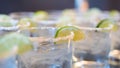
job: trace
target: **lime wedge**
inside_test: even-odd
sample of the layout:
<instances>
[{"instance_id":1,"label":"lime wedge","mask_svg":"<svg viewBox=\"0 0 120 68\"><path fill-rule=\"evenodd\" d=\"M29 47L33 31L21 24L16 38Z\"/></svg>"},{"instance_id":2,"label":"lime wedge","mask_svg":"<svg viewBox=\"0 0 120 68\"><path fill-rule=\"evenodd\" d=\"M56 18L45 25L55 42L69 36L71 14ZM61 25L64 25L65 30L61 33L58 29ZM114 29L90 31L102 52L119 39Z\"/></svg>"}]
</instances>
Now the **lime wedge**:
<instances>
[{"instance_id":1,"label":"lime wedge","mask_svg":"<svg viewBox=\"0 0 120 68\"><path fill-rule=\"evenodd\" d=\"M110 29L113 31L116 31L118 28L117 24L115 24L115 22L109 19L103 19L105 20L101 20L96 27L99 28L107 28L111 26L112 25L114 26Z\"/></svg>"},{"instance_id":2,"label":"lime wedge","mask_svg":"<svg viewBox=\"0 0 120 68\"><path fill-rule=\"evenodd\" d=\"M119 15L119 11L115 10L111 10L109 14L110 14L110 16L114 17L118 15Z\"/></svg>"},{"instance_id":3,"label":"lime wedge","mask_svg":"<svg viewBox=\"0 0 120 68\"><path fill-rule=\"evenodd\" d=\"M34 20L32 21L39 22L42 20L44 20L48 19L48 12L40 10L40 11L35 12L32 18Z\"/></svg>"},{"instance_id":4,"label":"lime wedge","mask_svg":"<svg viewBox=\"0 0 120 68\"><path fill-rule=\"evenodd\" d=\"M33 29L31 29L29 28L36 27L37 27L37 23L34 22L28 18L22 18L18 23L17 25L20 27L20 30L24 30L24 29L28 28L30 32L35 32L37 30Z\"/></svg>"},{"instance_id":5,"label":"lime wedge","mask_svg":"<svg viewBox=\"0 0 120 68\"><path fill-rule=\"evenodd\" d=\"M35 27L37 26L37 24L28 18L23 18L18 22L17 26L18 24L21 28L25 28L24 27L26 28Z\"/></svg>"},{"instance_id":6,"label":"lime wedge","mask_svg":"<svg viewBox=\"0 0 120 68\"><path fill-rule=\"evenodd\" d=\"M40 10L40 11L35 12L34 16L35 15L47 15L49 14L45 11Z\"/></svg>"},{"instance_id":7,"label":"lime wedge","mask_svg":"<svg viewBox=\"0 0 120 68\"><path fill-rule=\"evenodd\" d=\"M18 33L10 33L12 34L8 34L1 38L0 41L0 58L3 58L8 57L12 55L19 54L19 55L24 53L30 50L32 50L33 46L32 48L32 44L28 37L25 36Z\"/></svg>"},{"instance_id":8,"label":"lime wedge","mask_svg":"<svg viewBox=\"0 0 120 68\"><path fill-rule=\"evenodd\" d=\"M85 38L85 36L84 32L77 27L75 26L62 26L64 27L60 27L57 31L55 35L55 38L62 37L64 37L70 35L71 32L75 33L74 34L73 41L77 41L81 40ZM62 40L61 42L63 42Z\"/></svg>"},{"instance_id":9,"label":"lime wedge","mask_svg":"<svg viewBox=\"0 0 120 68\"><path fill-rule=\"evenodd\" d=\"M10 21L12 20L9 16L4 14L0 14L0 26L4 27L8 27L13 26L12 22Z\"/></svg>"}]
</instances>

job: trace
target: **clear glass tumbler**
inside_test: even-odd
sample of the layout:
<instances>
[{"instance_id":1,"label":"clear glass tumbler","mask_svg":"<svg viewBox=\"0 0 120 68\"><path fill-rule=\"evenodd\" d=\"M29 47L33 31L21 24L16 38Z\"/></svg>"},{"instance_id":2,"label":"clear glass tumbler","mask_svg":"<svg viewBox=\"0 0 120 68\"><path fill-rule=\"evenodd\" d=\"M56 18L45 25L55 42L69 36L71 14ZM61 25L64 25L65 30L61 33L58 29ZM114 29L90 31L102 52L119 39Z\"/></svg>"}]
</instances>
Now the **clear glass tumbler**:
<instances>
[{"instance_id":1,"label":"clear glass tumbler","mask_svg":"<svg viewBox=\"0 0 120 68\"><path fill-rule=\"evenodd\" d=\"M110 39L109 32L105 30L107 30L108 29L96 28L80 27L81 31L82 29L85 35L85 38L83 40L75 42L73 42L73 49L74 47L73 54L73 68L109 68L108 61L108 55L110 51L111 40Z\"/></svg>"},{"instance_id":2,"label":"clear glass tumbler","mask_svg":"<svg viewBox=\"0 0 120 68\"><path fill-rule=\"evenodd\" d=\"M71 38L69 38L73 35L71 34L65 37L55 38L54 37L56 30L55 28L49 27L41 27L41 28L36 27L34 28L21 30L20 33L25 34L25 35L30 37L33 42L33 47L35 48L31 51L19 56L18 61L18 68L72 68L72 53ZM36 35L31 36L29 32L28 33L25 31L31 31L35 33L32 33ZM65 43L59 43L57 42L63 41L63 40L67 42Z\"/></svg>"},{"instance_id":3,"label":"clear glass tumbler","mask_svg":"<svg viewBox=\"0 0 120 68\"><path fill-rule=\"evenodd\" d=\"M119 28L115 31L112 31L111 34L111 51L109 55L109 63L111 67L112 68L120 68L120 23L117 23L118 27Z\"/></svg>"},{"instance_id":4,"label":"clear glass tumbler","mask_svg":"<svg viewBox=\"0 0 120 68\"><path fill-rule=\"evenodd\" d=\"M17 68L16 57L16 55L12 55L14 56L4 57L6 58L0 58L0 68ZM0 27L0 39L5 35L12 32L16 32L17 30L17 28L15 27ZM7 41L6 42L7 44Z\"/></svg>"},{"instance_id":5,"label":"clear glass tumbler","mask_svg":"<svg viewBox=\"0 0 120 68\"><path fill-rule=\"evenodd\" d=\"M119 43L120 37L120 23L117 23L118 27L117 31L115 31L111 32L111 36L112 44L112 50L113 50L115 49L120 50L120 41Z\"/></svg>"}]
</instances>

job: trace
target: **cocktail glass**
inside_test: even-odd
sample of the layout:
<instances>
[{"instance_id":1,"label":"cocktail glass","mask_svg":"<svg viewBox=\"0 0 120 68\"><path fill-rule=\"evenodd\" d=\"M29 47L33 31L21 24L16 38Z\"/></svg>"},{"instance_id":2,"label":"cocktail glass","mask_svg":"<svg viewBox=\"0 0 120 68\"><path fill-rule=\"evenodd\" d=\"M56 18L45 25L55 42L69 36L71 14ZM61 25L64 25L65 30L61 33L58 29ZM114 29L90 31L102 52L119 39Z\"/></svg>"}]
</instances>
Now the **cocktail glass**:
<instances>
[{"instance_id":1,"label":"cocktail glass","mask_svg":"<svg viewBox=\"0 0 120 68\"><path fill-rule=\"evenodd\" d=\"M16 55L14 55L7 57L7 55L4 59L4 57L0 58L0 68L17 68L16 57ZM0 27L0 38L1 38L5 35L12 32L16 32L17 30L17 28L15 27ZM7 41L6 42L7 44Z\"/></svg>"},{"instance_id":2,"label":"cocktail glass","mask_svg":"<svg viewBox=\"0 0 120 68\"><path fill-rule=\"evenodd\" d=\"M118 23L117 22L118 27L116 28L119 28L115 31L113 31L112 30L111 35L112 46L111 50L118 49L116 50L120 50L120 44L119 39L120 41L120 34L119 36L120 30L120 24Z\"/></svg>"},{"instance_id":3,"label":"cocktail glass","mask_svg":"<svg viewBox=\"0 0 120 68\"><path fill-rule=\"evenodd\" d=\"M85 38L83 40L79 41L73 43L73 49L74 47L73 52L73 68L109 68L108 61L107 62L109 51L110 53L110 48L111 42L109 34L109 28L95 28L83 27L79 27L85 34Z\"/></svg>"},{"instance_id":4,"label":"cocktail glass","mask_svg":"<svg viewBox=\"0 0 120 68\"><path fill-rule=\"evenodd\" d=\"M72 33L69 35L65 37L55 38L54 39L54 35L56 31L56 29L51 27L36 27L34 28L33 26L33 28L21 30L20 33L24 34L25 35L30 37L33 42L33 46L34 48L33 50L22 55L18 56L19 57L18 60L18 68L73 68L71 67L72 63L72 52L71 39L73 35ZM28 31L35 31L35 35L33 36L32 36L28 33L25 32ZM67 41L63 43L58 43L61 41Z\"/></svg>"},{"instance_id":5,"label":"cocktail glass","mask_svg":"<svg viewBox=\"0 0 120 68\"><path fill-rule=\"evenodd\" d=\"M119 68L120 66L119 61L120 59L119 55L120 57L120 44L119 39L120 41L120 34L119 36L120 32L120 23L116 23L117 30L113 31L110 33L111 41L111 52L109 54L109 63L111 67L112 68Z\"/></svg>"}]
</instances>

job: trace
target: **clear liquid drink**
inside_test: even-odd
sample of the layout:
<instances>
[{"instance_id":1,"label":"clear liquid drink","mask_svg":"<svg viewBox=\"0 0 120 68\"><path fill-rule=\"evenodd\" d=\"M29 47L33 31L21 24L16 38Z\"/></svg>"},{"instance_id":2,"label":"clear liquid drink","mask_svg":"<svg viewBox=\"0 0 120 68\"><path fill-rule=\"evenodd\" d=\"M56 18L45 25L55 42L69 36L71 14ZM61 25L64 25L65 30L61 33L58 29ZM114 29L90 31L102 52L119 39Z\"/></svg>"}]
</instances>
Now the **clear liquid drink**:
<instances>
[{"instance_id":1,"label":"clear liquid drink","mask_svg":"<svg viewBox=\"0 0 120 68\"><path fill-rule=\"evenodd\" d=\"M33 30L38 32L34 32L32 37L30 38L38 38L39 36L39 43L38 41L34 41L33 43L34 49L31 51L24 54L20 56L19 55L18 62L18 68L72 68L71 65L72 67L71 63L72 65L72 53L71 40L69 39L67 39L66 43L57 44L57 42L61 41L59 39L56 43L54 40L55 40L54 36L55 30L54 28L49 28L45 27L47 28L34 28ZM27 33L25 32L30 30L26 29L21 31L20 32L20 33L25 34L25 35L30 37L31 36L30 33ZM61 39L62 41L62 38ZM40 42L41 41L43 42Z\"/></svg>"},{"instance_id":2,"label":"clear liquid drink","mask_svg":"<svg viewBox=\"0 0 120 68\"><path fill-rule=\"evenodd\" d=\"M102 31L101 27L99 32L99 30L98 30L99 28L89 28L85 27L83 31L84 31L85 35L85 39L81 40L82 41L74 42L73 45L74 50L73 53L73 68L109 68L108 61L108 55L110 51L110 47L111 43L110 43L111 41L109 36L109 32L104 31L104 30Z\"/></svg>"},{"instance_id":3,"label":"clear liquid drink","mask_svg":"<svg viewBox=\"0 0 120 68\"><path fill-rule=\"evenodd\" d=\"M8 56L0 58L0 68L17 68L16 57L16 55L11 55L13 56ZM0 38L1 38L5 35L10 33L18 31L17 30L17 29L13 27L0 27ZM7 44L7 41L6 42Z\"/></svg>"}]
</instances>

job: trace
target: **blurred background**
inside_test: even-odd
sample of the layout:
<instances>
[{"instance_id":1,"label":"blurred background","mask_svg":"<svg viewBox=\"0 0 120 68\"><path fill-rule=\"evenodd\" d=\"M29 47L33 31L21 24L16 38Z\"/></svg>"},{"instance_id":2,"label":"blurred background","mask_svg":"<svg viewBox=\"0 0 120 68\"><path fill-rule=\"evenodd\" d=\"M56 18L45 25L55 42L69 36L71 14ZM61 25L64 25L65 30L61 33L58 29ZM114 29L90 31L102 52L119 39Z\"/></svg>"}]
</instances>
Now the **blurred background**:
<instances>
[{"instance_id":1,"label":"blurred background","mask_svg":"<svg viewBox=\"0 0 120 68\"><path fill-rule=\"evenodd\" d=\"M30 11L45 10L60 10L68 8L74 8L75 6L75 0L0 0L0 13L8 13L15 12L26 11ZM96 7L102 10L114 10L112 9L116 10L120 10L120 0L88 0L89 4L90 9L91 8Z\"/></svg>"}]
</instances>

